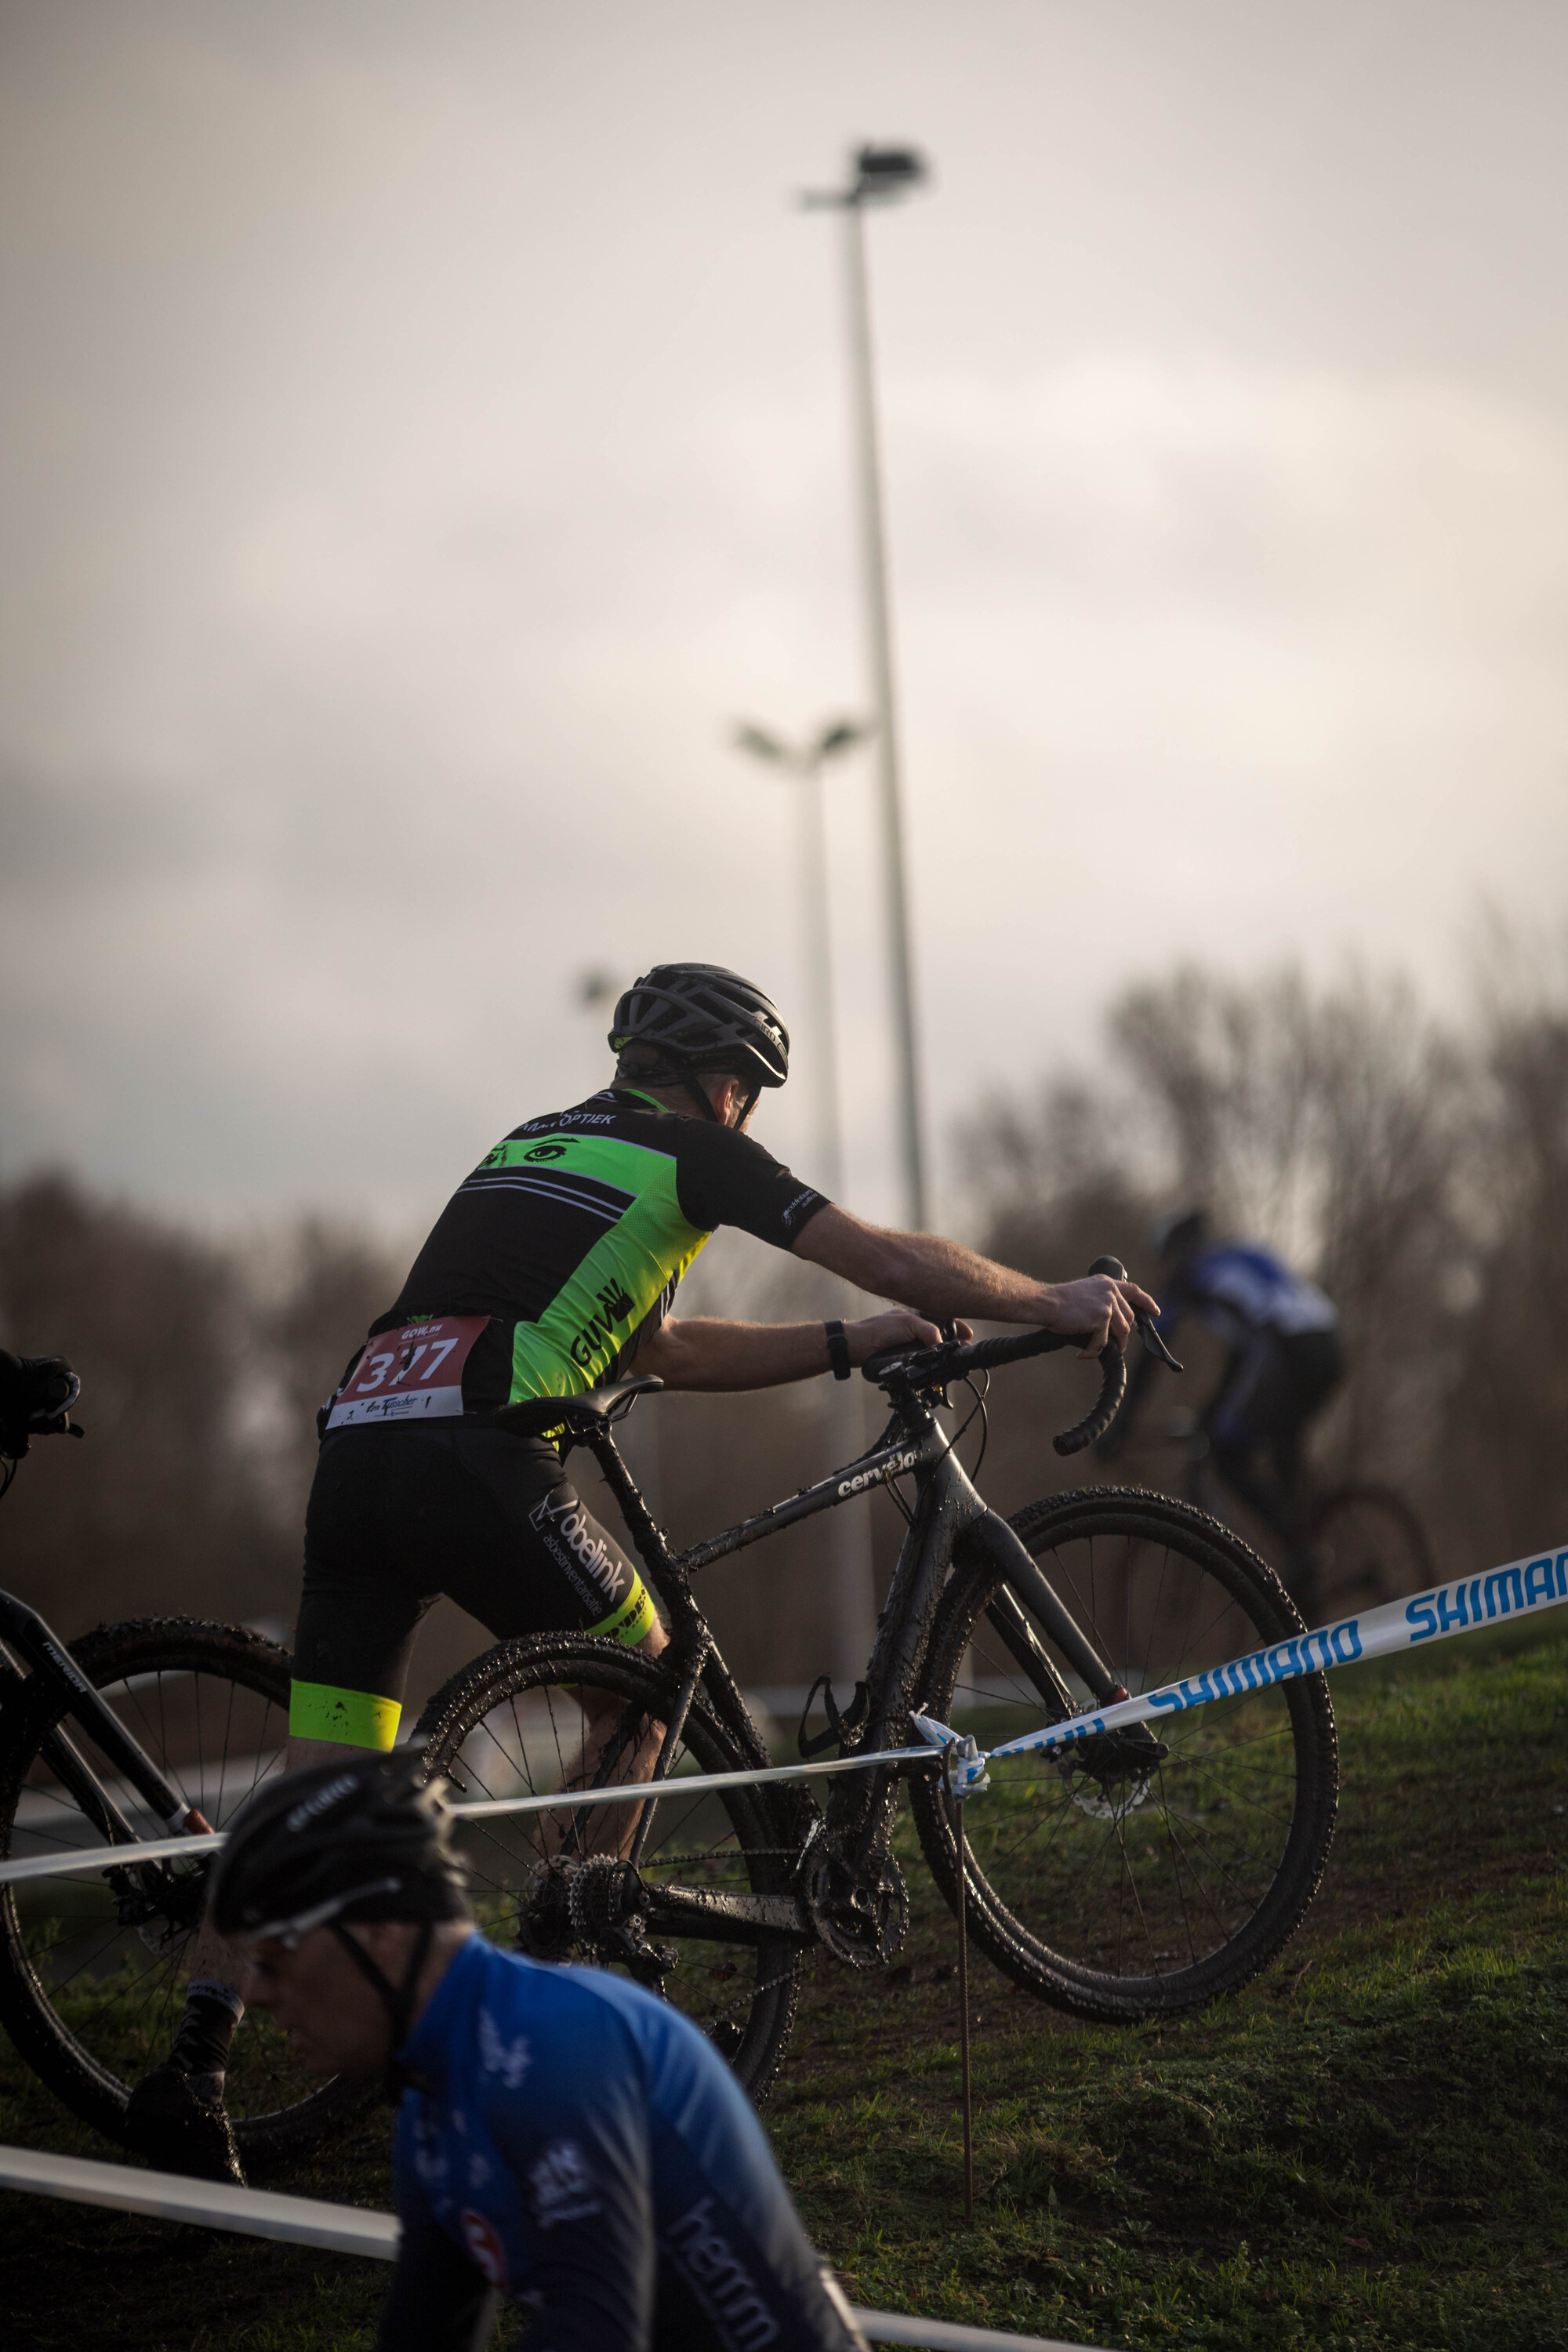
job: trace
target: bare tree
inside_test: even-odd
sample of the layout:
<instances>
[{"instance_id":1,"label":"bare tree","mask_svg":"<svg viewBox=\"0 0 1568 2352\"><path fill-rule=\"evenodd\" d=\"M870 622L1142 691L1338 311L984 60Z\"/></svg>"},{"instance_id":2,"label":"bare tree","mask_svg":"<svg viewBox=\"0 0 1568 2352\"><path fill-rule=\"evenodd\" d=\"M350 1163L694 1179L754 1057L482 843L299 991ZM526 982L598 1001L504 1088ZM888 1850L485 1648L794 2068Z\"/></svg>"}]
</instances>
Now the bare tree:
<instances>
[{"instance_id":1,"label":"bare tree","mask_svg":"<svg viewBox=\"0 0 1568 2352\"><path fill-rule=\"evenodd\" d=\"M1473 1119L1474 1061L1436 1028L1405 984L1352 975L1334 988L1317 989L1294 967L1243 982L1191 966L1130 989L1110 1007L1098 1076L1052 1081L1028 1109L998 1102L983 1120L973 1174L987 1246L1029 1270L1059 1274L1111 1249L1149 1279L1146 1234L1154 1205L1201 1204L1221 1228L1267 1240L1326 1288L1340 1308L1352 1369L1319 1435L1322 1463L1337 1475L1383 1475L1432 1487L1444 1400L1457 1375L1457 1311L1476 1244L1463 1213L1467 1138ZM1193 1372L1184 1401L1213 1383L1220 1360L1200 1333L1183 1335Z\"/></svg>"}]
</instances>

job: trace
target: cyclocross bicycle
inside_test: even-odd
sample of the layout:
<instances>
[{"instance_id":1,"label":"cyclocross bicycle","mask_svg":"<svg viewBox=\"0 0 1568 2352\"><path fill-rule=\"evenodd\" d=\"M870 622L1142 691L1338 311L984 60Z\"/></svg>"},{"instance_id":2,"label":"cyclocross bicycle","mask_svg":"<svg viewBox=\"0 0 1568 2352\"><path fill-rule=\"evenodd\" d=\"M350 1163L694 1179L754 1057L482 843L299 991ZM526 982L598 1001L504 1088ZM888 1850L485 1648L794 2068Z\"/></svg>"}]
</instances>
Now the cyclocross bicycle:
<instances>
[{"instance_id":1,"label":"cyclocross bicycle","mask_svg":"<svg viewBox=\"0 0 1568 2352\"><path fill-rule=\"evenodd\" d=\"M1426 1588L1436 1580L1427 1533L1414 1508L1396 1489L1373 1482L1348 1482L1321 1486L1303 1468L1296 1504L1300 1539L1310 1550L1310 1567L1304 1577L1291 1579L1292 1594L1315 1624L1358 1614ZM1194 1414L1174 1414L1155 1443L1180 1449L1186 1463L1184 1495L1196 1507L1217 1517L1233 1508L1214 1473L1208 1439Z\"/></svg>"},{"instance_id":2,"label":"cyclocross bicycle","mask_svg":"<svg viewBox=\"0 0 1568 2352\"><path fill-rule=\"evenodd\" d=\"M1182 1502L1136 1490L1094 1489L1050 1496L1005 1520L985 1506L940 1417L953 1382L1080 1341L1038 1332L884 1353L863 1369L885 1395L890 1418L877 1444L827 1479L678 1555L656 1523L615 1444L615 1425L658 1381L632 1379L575 1401L532 1400L500 1416L521 1435L552 1433L592 1452L618 1503L672 1634L658 1662L604 1639L562 1633L502 1643L448 1681L420 1719L429 1763L466 1800L560 1793L558 1808L467 1822L461 1834L482 1922L538 1957L618 1967L681 2006L722 2048L753 2097L764 2095L786 2046L804 1968L825 1953L855 1968L885 1968L899 1951L910 1913L895 1838L902 1767L877 1766L832 1780L821 1805L794 1783L574 1809L572 1792L772 1763L692 1590L697 1574L767 1536L879 1486L900 1501L909 1524L863 1685L841 1715L827 1694L830 1733L844 1756L915 1745L911 1708L977 1736L984 1747L1298 1633L1303 1622L1276 1575L1228 1528ZM1121 2022L1182 2012L1248 1981L1294 1932L1320 1881L1336 1814L1337 1750L1329 1696L1318 1675L1079 1743L1059 1757L1021 1756L992 1766L990 1791L969 1807L967 1897L970 1929L1000 1969L1032 1994L1086 2018ZM957 1901L957 1848L933 1774L909 1776L913 1820L927 1863L950 1906ZM1125 1390L1121 1352L1105 1350L1100 1400L1057 1449L1076 1454L1109 1427Z\"/></svg>"},{"instance_id":3,"label":"cyclocross bicycle","mask_svg":"<svg viewBox=\"0 0 1568 2352\"><path fill-rule=\"evenodd\" d=\"M68 1645L16 1597L0 1591L0 1858L67 1853L108 1843L127 1849L126 1864L92 1877L58 1876L0 1887L0 2021L39 2075L79 2116L112 2137L122 2138L128 2092L145 2068L165 2055L181 2012L208 1860L134 1862L136 1844L227 1824L268 1776L281 1770L289 1707L289 1656L275 1644L244 1629L169 1617L104 1626ZM307 2143L361 2100L349 2084L322 2085L304 2073L268 2019L247 2016L236 2039L225 2090L241 2149L251 2163ZM62 1359L21 1360L0 1351L0 1494L34 1436L68 1433L80 1383Z\"/></svg>"}]
</instances>

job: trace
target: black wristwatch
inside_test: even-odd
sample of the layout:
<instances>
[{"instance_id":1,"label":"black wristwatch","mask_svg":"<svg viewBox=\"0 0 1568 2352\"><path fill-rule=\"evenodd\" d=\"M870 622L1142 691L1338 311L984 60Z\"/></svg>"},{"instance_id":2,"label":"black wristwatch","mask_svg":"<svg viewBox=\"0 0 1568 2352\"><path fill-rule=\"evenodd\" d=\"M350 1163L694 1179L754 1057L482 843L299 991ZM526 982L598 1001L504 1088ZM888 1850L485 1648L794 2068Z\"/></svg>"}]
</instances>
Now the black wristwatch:
<instances>
[{"instance_id":1,"label":"black wristwatch","mask_svg":"<svg viewBox=\"0 0 1568 2352\"><path fill-rule=\"evenodd\" d=\"M836 1381L847 1381L851 1376L852 1367L850 1355L843 1321L832 1318L825 1323L830 1361Z\"/></svg>"}]
</instances>

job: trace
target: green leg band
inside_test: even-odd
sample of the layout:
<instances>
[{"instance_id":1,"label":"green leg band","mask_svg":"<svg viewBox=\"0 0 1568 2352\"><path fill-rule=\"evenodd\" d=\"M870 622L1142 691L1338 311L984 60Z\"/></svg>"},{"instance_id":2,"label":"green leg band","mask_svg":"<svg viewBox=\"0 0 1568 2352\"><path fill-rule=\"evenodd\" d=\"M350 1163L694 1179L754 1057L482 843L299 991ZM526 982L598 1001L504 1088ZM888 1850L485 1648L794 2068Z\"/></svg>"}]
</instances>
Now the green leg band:
<instances>
[{"instance_id":1,"label":"green leg band","mask_svg":"<svg viewBox=\"0 0 1568 2352\"><path fill-rule=\"evenodd\" d=\"M337 1742L382 1752L393 1748L402 1711L401 1703L376 1695L294 1680L291 1685L289 1727L290 1737Z\"/></svg>"},{"instance_id":2,"label":"green leg band","mask_svg":"<svg viewBox=\"0 0 1568 2352\"><path fill-rule=\"evenodd\" d=\"M625 1603L609 1616L586 1629L590 1635L612 1637L630 1646L641 1642L657 1621L657 1614L651 1596L638 1576Z\"/></svg>"}]
</instances>

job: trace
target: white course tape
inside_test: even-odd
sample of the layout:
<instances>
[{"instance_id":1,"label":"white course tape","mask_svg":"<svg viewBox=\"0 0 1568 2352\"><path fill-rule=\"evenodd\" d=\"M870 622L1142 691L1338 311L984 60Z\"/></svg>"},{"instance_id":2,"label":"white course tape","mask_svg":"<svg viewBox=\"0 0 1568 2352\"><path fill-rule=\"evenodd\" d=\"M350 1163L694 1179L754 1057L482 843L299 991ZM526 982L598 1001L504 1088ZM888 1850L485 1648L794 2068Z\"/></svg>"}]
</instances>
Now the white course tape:
<instances>
[{"instance_id":1,"label":"white course tape","mask_svg":"<svg viewBox=\"0 0 1568 2352\"><path fill-rule=\"evenodd\" d=\"M459 1818L472 1819L688 1796L760 1782L793 1780L864 1769L889 1763L915 1769L938 1764L941 1756L935 1748L904 1748L826 1760L717 1774L678 1776L664 1781L454 1803L449 1810ZM0 1862L0 1885L57 1875L83 1874L172 1859L189 1859L221 1849L228 1832L217 1832L171 1837L109 1847L89 1847L65 1853Z\"/></svg>"},{"instance_id":2,"label":"white course tape","mask_svg":"<svg viewBox=\"0 0 1568 2352\"><path fill-rule=\"evenodd\" d=\"M1079 1739L1356 1662L1393 1654L1426 1643L1546 1611L1568 1601L1568 1549L1540 1553L1276 1643L1173 1684L1019 1738L987 1752L989 1760L1031 1752L1050 1752Z\"/></svg>"},{"instance_id":3,"label":"white course tape","mask_svg":"<svg viewBox=\"0 0 1568 2352\"><path fill-rule=\"evenodd\" d=\"M397 2255L399 2226L395 2215L240 2188L0 2145L0 2187L238 2233L324 2248L391 2263ZM1094 2352L1092 2347L858 2308L854 2315L870 2341L944 2352Z\"/></svg>"},{"instance_id":4,"label":"white course tape","mask_svg":"<svg viewBox=\"0 0 1568 2352\"><path fill-rule=\"evenodd\" d=\"M668 1781L460 1802L450 1809L459 1818L475 1819L691 1795L764 1782L795 1780L891 1764L906 1769L935 1765L948 1746L955 1750L951 1772L957 1794L980 1792L987 1762L1020 1754L1051 1752L1094 1736L1366 1659L1377 1658L1515 1618L1533 1615L1568 1601L1567 1548L1541 1553L1289 1639L1098 1711L1081 1714L985 1751L951 1728L917 1714L911 1717L928 1746L734 1772L676 1777ZM215 1832L0 1863L0 1885L198 1855L221 1848L226 1833Z\"/></svg>"},{"instance_id":5,"label":"white course tape","mask_svg":"<svg viewBox=\"0 0 1568 2352\"><path fill-rule=\"evenodd\" d=\"M127 2211L390 2261L395 2259L399 2227L394 2215L139 2169L120 2164L76 2158L7 2146L0 2147L0 2186Z\"/></svg>"}]
</instances>

